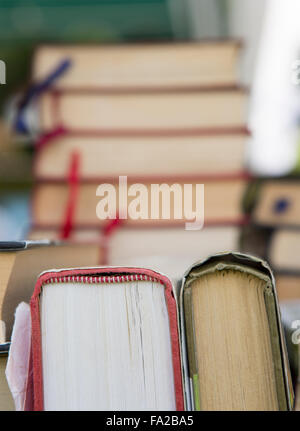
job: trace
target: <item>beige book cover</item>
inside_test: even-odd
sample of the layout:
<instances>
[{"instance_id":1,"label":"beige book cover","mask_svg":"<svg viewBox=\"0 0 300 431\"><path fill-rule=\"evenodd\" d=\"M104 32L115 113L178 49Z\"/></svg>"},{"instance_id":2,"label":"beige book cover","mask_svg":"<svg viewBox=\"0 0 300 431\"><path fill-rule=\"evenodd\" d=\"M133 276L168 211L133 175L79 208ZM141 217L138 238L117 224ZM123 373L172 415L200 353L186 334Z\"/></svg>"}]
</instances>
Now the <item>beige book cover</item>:
<instances>
[{"instance_id":1,"label":"beige book cover","mask_svg":"<svg viewBox=\"0 0 300 431\"><path fill-rule=\"evenodd\" d=\"M182 282L180 294L181 332L183 347L183 362L185 385L191 389L186 391L187 403L192 409L199 410L290 410L293 405L293 390L291 382L285 341L281 323L274 278L269 266L260 259L239 253L220 253L195 264L186 272Z\"/></svg>"},{"instance_id":2,"label":"beige book cover","mask_svg":"<svg viewBox=\"0 0 300 431\"><path fill-rule=\"evenodd\" d=\"M57 67L63 61L67 59L72 63L69 69L55 84L55 88L105 88L165 88L180 87L187 88L191 87L232 86L237 82L237 60L240 45L239 41L229 40L227 41L160 43L158 44L142 43L115 45L40 45L35 52L33 68L33 80L42 80Z\"/></svg>"},{"instance_id":3,"label":"beige book cover","mask_svg":"<svg viewBox=\"0 0 300 431\"><path fill-rule=\"evenodd\" d=\"M290 177L284 177L286 178L262 179L256 181L251 184L245 197L245 203L246 209L250 210L253 223L263 226L274 227L299 227L300 201L300 194L299 179Z\"/></svg>"},{"instance_id":4,"label":"beige book cover","mask_svg":"<svg viewBox=\"0 0 300 431\"><path fill-rule=\"evenodd\" d=\"M35 157L34 174L37 180L41 181L65 180L68 176L70 162L73 152L80 153L80 176L86 180L93 180L98 177L106 181L121 174L133 177L158 177L163 173L165 177L194 176L200 173L204 176L229 175L238 175L244 172L245 166L245 154L247 139L247 134L203 135L161 136L157 137L149 136L107 136L84 134L74 134L65 132L48 140L46 145L40 145ZM46 138L42 136L40 143Z\"/></svg>"},{"instance_id":5,"label":"beige book cover","mask_svg":"<svg viewBox=\"0 0 300 431\"><path fill-rule=\"evenodd\" d=\"M130 91L118 92L113 91L107 92L92 90L83 92L74 90L57 92L51 91L44 94L39 100L40 131L49 132L58 127L62 127L73 132L96 132L106 134L132 135L137 134L152 134L156 135L186 133L213 133L217 132L222 133L232 131L245 131L247 102L247 91L243 88L237 87L233 89L227 88L205 91L168 91L134 92Z\"/></svg>"},{"instance_id":6,"label":"beige book cover","mask_svg":"<svg viewBox=\"0 0 300 431\"><path fill-rule=\"evenodd\" d=\"M73 223L73 228L95 228L106 225L110 214L113 219L113 212L109 212L116 204L116 211L126 210L129 216L129 207L139 204L138 208L139 214L134 218L128 217L122 221L125 226L168 226L172 225L183 226L188 219L195 219L195 212L205 209L205 225L221 224L219 225L244 223L245 219L241 206L242 199L247 183L247 177L243 177L206 178L202 177L188 178L175 178L171 180L161 177L156 179L153 183L149 181L145 182L143 178L137 179L126 179L126 186L118 181L112 182L110 186L115 192L110 193L97 191L102 182L81 182L78 186L78 193L74 202ZM35 227L42 228L56 228L63 225L70 197L70 189L67 183L55 182L51 183L40 183L35 187L32 205L32 221ZM187 204L184 208L184 198L189 195L185 191L186 184L191 185L191 203L195 208L197 190L197 208L187 213ZM197 187L204 184L204 206L201 204ZM171 200L164 216L162 212L162 202L168 202L167 198ZM136 191L135 185L142 183L142 191ZM175 188L179 190L179 194L174 192ZM155 215L151 214L154 207Z\"/></svg>"}]
</instances>

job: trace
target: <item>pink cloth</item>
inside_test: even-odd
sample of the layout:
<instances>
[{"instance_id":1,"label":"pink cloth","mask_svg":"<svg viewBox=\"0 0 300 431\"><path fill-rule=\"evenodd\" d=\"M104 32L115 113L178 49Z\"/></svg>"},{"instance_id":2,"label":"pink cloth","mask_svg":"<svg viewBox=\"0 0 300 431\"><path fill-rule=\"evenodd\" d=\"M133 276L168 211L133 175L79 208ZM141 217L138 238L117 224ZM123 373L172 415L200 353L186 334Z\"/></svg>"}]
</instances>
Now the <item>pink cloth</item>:
<instances>
[{"instance_id":1,"label":"pink cloth","mask_svg":"<svg viewBox=\"0 0 300 431\"><path fill-rule=\"evenodd\" d=\"M25 410L26 398L26 393L28 390L28 379L31 380L29 371L31 344L31 324L30 307L24 301L17 306L15 314L15 320L12 333L10 350L6 370L6 378L15 403L15 407L17 411L21 411Z\"/></svg>"}]
</instances>

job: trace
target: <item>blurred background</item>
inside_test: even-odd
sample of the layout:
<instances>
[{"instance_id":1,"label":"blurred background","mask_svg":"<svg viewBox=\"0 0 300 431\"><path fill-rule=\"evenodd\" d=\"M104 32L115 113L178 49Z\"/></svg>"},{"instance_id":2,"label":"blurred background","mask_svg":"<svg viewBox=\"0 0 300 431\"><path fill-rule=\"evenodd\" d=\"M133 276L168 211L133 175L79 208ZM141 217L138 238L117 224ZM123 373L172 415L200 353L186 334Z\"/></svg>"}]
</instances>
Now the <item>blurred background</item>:
<instances>
[{"instance_id":1,"label":"blurred background","mask_svg":"<svg viewBox=\"0 0 300 431\"><path fill-rule=\"evenodd\" d=\"M300 6L296 0L85 0L22 0L0 0L0 59L6 63L6 85L0 85L1 128L0 141L0 240L17 239L25 236L30 222L29 205L32 182L32 159L34 143L31 136L18 135L11 128L18 100L30 85L32 57L36 46L42 43L121 43L126 42L196 40L235 38L241 39L243 43L239 64L239 82L250 87L248 111L248 124L253 136L249 139L246 164L251 173L261 176L281 176L297 171L298 152L299 88L297 81L297 62L300 45L300 32L297 20Z\"/></svg>"},{"instance_id":2,"label":"blurred background","mask_svg":"<svg viewBox=\"0 0 300 431\"><path fill-rule=\"evenodd\" d=\"M191 260L219 251L223 251L222 247L249 252L268 260L274 270L285 324L291 328L291 316L288 301L293 300L292 320L299 319L300 301L300 202L300 136L299 132L300 118L300 0L21 0L0 0L0 60L6 65L5 75L0 77L0 240L17 240L26 238L32 222L31 206L32 192L36 181L33 177L33 165L38 137L36 110L29 109L23 114L29 130L22 130L22 124L16 127L18 115L22 106L38 88L32 80L33 60L36 49L43 44L116 44L154 42L184 42L239 39L242 43L239 55L232 60L233 66L238 68L238 76L234 84L235 97L240 87L247 88L247 111L245 124L251 133L243 130L247 142L245 158L242 162L233 154L224 154L224 165L242 169L246 173L247 190L239 199L238 216L245 213L247 222L241 227L237 218L232 225L225 224L214 229L205 226L199 239L181 228L177 232L166 229L162 237L162 230L127 234L125 230L113 244L115 252L111 264L136 264L160 268L163 259L158 253L170 254L173 267L179 276ZM299 364L299 353L295 353L295 347L291 342L288 346L294 378ZM216 197L225 216L230 204L220 191L223 180L219 178L219 188ZM207 151L204 160L208 160L207 171L210 163L215 175L217 163L212 152L204 141ZM44 199L40 204L39 213L55 212ZM152 241L151 258L146 265L143 253ZM236 186L233 181L229 195L236 199ZM181 265L176 264L173 250L177 248L183 251L176 256ZM129 242L133 260L126 260ZM45 230L35 232L35 238L49 233ZM94 231L84 237L99 240ZM229 112L233 109L230 96L227 103ZM214 97L210 88L206 89L208 97ZM214 208L215 215L220 216L219 209ZM225 135L223 144L230 145ZM56 198L55 186L51 193ZM66 203L57 202L57 207ZM222 134L219 130L217 142ZM227 162L232 157L233 164ZM63 213L64 207L57 210Z\"/></svg>"}]
</instances>

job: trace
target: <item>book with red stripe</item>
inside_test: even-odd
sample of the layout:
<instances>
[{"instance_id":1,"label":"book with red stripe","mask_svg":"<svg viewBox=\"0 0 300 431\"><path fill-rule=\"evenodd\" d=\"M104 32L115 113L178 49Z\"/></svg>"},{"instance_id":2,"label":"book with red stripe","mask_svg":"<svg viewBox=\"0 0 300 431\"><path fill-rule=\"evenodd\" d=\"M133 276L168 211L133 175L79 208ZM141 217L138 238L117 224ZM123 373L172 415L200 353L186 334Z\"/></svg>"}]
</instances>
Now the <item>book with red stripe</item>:
<instances>
[{"instance_id":1,"label":"book with red stripe","mask_svg":"<svg viewBox=\"0 0 300 431\"><path fill-rule=\"evenodd\" d=\"M105 135L151 135L155 136L191 133L201 133L206 134L231 132L236 133L245 131L247 102L247 90L239 86L232 88L222 88L218 89L189 91L185 90L133 91L102 91L95 89L84 90L76 89L53 90L44 93L39 100L39 108L40 130L47 133L58 127L63 127L73 132L101 133Z\"/></svg>"},{"instance_id":2,"label":"book with red stripe","mask_svg":"<svg viewBox=\"0 0 300 431\"><path fill-rule=\"evenodd\" d=\"M68 170L70 157L73 152L80 153L81 157L80 175L86 180L101 179L107 181L121 174L133 177L150 177L159 176L164 172L164 176L191 176L199 174L203 176L232 175L242 174L245 169L245 155L246 143L248 136L247 132L204 135L200 134L184 134L180 136L104 136L100 134L82 133L74 133L61 128L42 136L37 143L34 170L35 178L39 181L57 181L66 178Z\"/></svg>"},{"instance_id":3,"label":"book with red stripe","mask_svg":"<svg viewBox=\"0 0 300 431\"><path fill-rule=\"evenodd\" d=\"M212 41L165 43L152 43L84 45L40 45L35 52L33 67L33 80L38 81L43 79L63 61L67 58L71 63L71 68L55 82L55 89L68 88L76 88L87 89L91 88L110 89L127 89L170 88L178 87L185 88L201 88L225 86L233 86L237 80L237 69L236 65L241 43L237 40L210 40Z\"/></svg>"},{"instance_id":4,"label":"book with red stripe","mask_svg":"<svg viewBox=\"0 0 300 431\"><path fill-rule=\"evenodd\" d=\"M33 374L33 393L34 410L184 410L184 404L177 308L171 282L167 277L149 269L116 267L47 271L39 277L30 303L32 320Z\"/></svg>"},{"instance_id":5,"label":"book with red stripe","mask_svg":"<svg viewBox=\"0 0 300 431\"><path fill-rule=\"evenodd\" d=\"M98 189L103 183L102 179L91 181L83 181L79 175L76 183L53 182L49 183L40 182L34 189L32 204L32 217L33 225L41 229L55 228L64 225L71 198L73 202L72 228L94 228L100 227L107 223L107 219L98 217L96 210L98 205L104 204L105 199L109 201L105 211L115 207L115 212L127 211L134 199L139 197L141 213L135 219L131 218L128 211L128 218L123 220L123 224L127 226L183 226L186 222L195 220L195 213L205 209L205 225L243 224L247 220L241 207L242 198L247 184L248 175L241 176L207 177L178 177L172 178L163 176L150 178L128 178L125 184L120 185L120 180L116 179L110 184L115 190L115 202L109 194L105 195ZM193 209L189 214L183 206L185 189L188 184L192 191L191 202ZM204 198L200 208L195 208L196 197L198 192L197 185L204 185ZM170 204L168 208L169 213L163 216L160 200L170 198ZM138 192L132 193L136 184L142 184L143 193ZM159 216L152 217L151 206L159 208ZM182 200L176 198L175 188L180 191ZM125 206L118 203L127 196L127 202ZM113 212L106 217L114 217ZM76 186L77 193L73 193ZM198 201L200 207L200 197Z\"/></svg>"}]
</instances>

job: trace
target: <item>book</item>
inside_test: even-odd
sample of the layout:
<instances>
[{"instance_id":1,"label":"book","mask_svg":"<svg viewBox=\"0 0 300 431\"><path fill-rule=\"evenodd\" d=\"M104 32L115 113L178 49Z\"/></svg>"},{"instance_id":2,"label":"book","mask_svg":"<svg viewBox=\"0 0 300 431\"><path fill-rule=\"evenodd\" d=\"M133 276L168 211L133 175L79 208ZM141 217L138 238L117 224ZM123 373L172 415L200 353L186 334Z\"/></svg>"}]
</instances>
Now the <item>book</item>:
<instances>
[{"instance_id":1,"label":"book","mask_svg":"<svg viewBox=\"0 0 300 431\"><path fill-rule=\"evenodd\" d=\"M269 259L271 263L278 272L293 273L300 273L300 265L298 257L300 250L300 230L283 228L275 230L271 237L269 247Z\"/></svg>"},{"instance_id":2,"label":"book","mask_svg":"<svg viewBox=\"0 0 300 431\"><path fill-rule=\"evenodd\" d=\"M72 90L48 91L39 100L39 126L41 131L49 132L58 127L62 127L73 132L96 132L106 134L130 135L135 134L150 134L159 135L164 134L193 133L217 133L245 131L247 94L245 89L237 87L233 89L228 88L205 91L152 91L148 92L134 91L125 91L121 92L111 91L99 91L92 89L88 91Z\"/></svg>"},{"instance_id":3,"label":"book","mask_svg":"<svg viewBox=\"0 0 300 431\"><path fill-rule=\"evenodd\" d=\"M0 344L10 340L11 333L14 319L14 312L18 304L23 301L28 302L32 293L32 287L41 271L50 267L68 267L76 264L81 266L102 263L102 250L99 244L85 244L59 243L46 240L44 241L20 241L6 242L0 241Z\"/></svg>"},{"instance_id":4,"label":"book","mask_svg":"<svg viewBox=\"0 0 300 431\"><path fill-rule=\"evenodd\" d=\"M33 393L27 392L33 401L35 410L183 410L290 410L293 406L293 393L284 335L281 324L273 275L267 264L259 259L239 253L220 253L195 264L186 271L181 281L179 296L179 316L177 305L178 292L169 279L156 271L134 267L100 267L51 270L42 273L38 279L30 302L32 326Z\"/></svg>"},{"instance_id":5,"label":"book","mask_svg":"<svg viewBox=\"0 0 300 431\"><path fill-rule=\"evenodd\" d=\"M37 145L37 150L34 165L34 174L37 181L56 181L65 179L68 174L70 160L74 152L80 153L80 176L89 181L102 178L108 181L122 174L132 177L158 177L163 173L165 177L188 176L200 175L204 176L229 175L241 175L245 170L245 154L247 134L202 135L162 136L155 137L151 136L106 136L65 132L52 138L42 137Z\"/></svg>"},{"instance_id":6,"label":"book","mask_svg":"<svg viewBox=\"0 0 300 431\"><path fill-rule=\"evenodd\" d=\"M181 330L186 336L187 357L184 363L185 381L191 388L191 408L198 410L283 410L291 408L293 403L293 392L290 379L287 374L289 368L284 337L281 325L273 274L267 264L259 259L238 253L221 253L194 265L186 272L182 281L180 293Z\"/></svg>"},{"instance_id":7,"label":"book","mask_svg":"<svg viewBox=\"0 0 300 431\"><path fill-rule=\"evenodd\" d=\"M250 184L244 200L244 207L248 213L251 221L251 225L243 227L241 237L240 243L242 251L252 253L269 261L275 273L279 300L282 302L288 300L299 298L300 292L299 287L300 277L300 268L298 260L299 248L298 242L300 238L299 223L299 214L300 208L298 203L299 193L299 179L296 177L284 177L280 178L263 178Z\"/></svg>"},{"instance_id":8,"label":"book","mask_svg":"<svg viewBox=\"0 0 300 431\"><path fill-rule=\"evenodd\" d=\"M282 227L275 228L264 226L250 224L242 227L242 230L239 241L239 249L244 252L253 254L267 260L273 268L276 278L276 282L279 301L283 301L300 298L300 266L298 260L299 251L300 231L296 228Z\"/></svg>"},{"instance_id":9,"label":"book","mask_svg":"<svg viewBox=\"0 0 300 431\"><path fill-rule=\"evenodd\" d=\"M267 260L275 271L278 294L280 300L290 299L300 297L299 282L300 284L300 266L298 261L300 234L299 229L290 227L280 227L276 228L265 226L250 224L242 227L239 243L239 249L246 253L251 253L262 258Z\"/></svg>"},{"instance_id":10,"label":"book","mask_svg":"<svg viewBox=\"0 0 300 431\"><path fill-rule=\"evenodd\" d=\"M141 88L175 88L234 86L237 80L237 63L240 45L239 41L231 40L225 41L217 41L187 43L183 42L152 44L92 45L41 45L36 50L33 65L33 80L38 81L43 79L63 61L67 59L71 61L71 66L67 73L60 77L55 83L55 89L68 89L79 88L83 89L96 88L108 89Z\"/></svg>"},{"instance_id":11,"label":"book","mask_svg":"<svg viewBox=\"0 0 300 431\"><path fill-rule=\"evenodd\" d=\"M251 219L254 224L265 226L299 226L299 222L300 206L299 202L300 192L300 184L298 178L286 177L287 178L267 179L259 180L256 186L251 188L250 197L245 199L249 208L251 208ZM256 187L256 191L254 192L254 187Z\"/></svg>"},{"instance_id":12,"label":"book","mask_svg":"<svg viewBox=\"0 0 300 431\"><path fill-rule=\"evenodd\" d=\"M108 213L107 218L110 214L110 208L116 207L117 212L129 209L130 205L134 205L134 199L140 198L140 210L146 211L135 219L129 217L121 221L127 226L141 225L154 227L158 226L183 225L187 220L177 214L186 214L183 207L184 199L174 199L174 194L170 192L170 207L166 215L162 217L160 197L165 193L161 189L151 192L153 184L161 183L170 187L174 184L178 185L181 191L181 197L184 192L184 184L191 184L193 207L196 201L196 184L204 184L204 208L197 208L198 211L205 209L205 224L229 224L244 223L245 219L241 205L242 198L247 183L246 177L220 177L207 179L199 177L193 179L189 178L175 178L174 181L156 178L154 183L144 182L142 178L133 183L129 178L126 187L119 187L119 181L111 184L116 189L115 201L106 199L110 201L105 207ZM69 185L65 183L55 182L51 183L40 183L36 185L32 203L32 219L34 227L43 228L56 228L61 226L64 222L65 215L69 200ZM98 218L96 210L98 204L104 204L105 195L97 196L97 190L101 182L97 183L81 182L78 186L78 195L74 204L73 226L80 228L96 227L107 224L107 220ZM130 197L126 195L132 184L142 183L145 193L135 192ZM149 212L156 206L160 212L154 218ZM119 199L123 199L122 195L126 197L128 203L119 205ZM156 198L160 199L156 205ZM113 211L111 217L114 218ZM188 216L192 216L192 211Z\"/></svg>"},{"instance_id":13,"label":"book","mask_svg":"<svg viewBox=\"0 0 300 431\"><path fill-rule=\"evenodd\" d=\"M171 283L168 278L151 270L132 268L90 268L46 272L39 277L31 300L32 326L34 410L184 410L181 370L179 336L176 304Z\"/></svg>"},{"instance_id":14,"label":"book","mask_svg":"<svg viewBox=\"0 0 300 431\"><path fill-rule=\"evenodd\" d=\"M239 226L206 226L202 229L198 231L187 231L181 227L150 228L134 227L131 228L120 225L111 235L108 239L107 262L110 265L119 265L148 267L163 273L172 279L179 279L187 267L197 260L220 251L238 250ZM70 234L70 240L80 242L97 241L103 244L105 241L99 230L91 229L73 229ZM33 229L29 232L28 239L36 239L44 238L57 239L60 232L54 229L50 230L43 230Z\"/></svg>"},{"instance_id":15,"label":"book","mask_svg":"<svg viewBox=\"0 0 300 431\"><path fill-rule=\"evenodd\" d=\"M181 228L165 228L161 229L157 228L145 229L140 228L132 229L121 228L113 233L109 241L108 256L108 262L112 265L118 264L144 266L154 268L164 273L173 279L180 279L186 268L198 259L203 259L207 256L221 251L238 250L238 244L239 226L228 226L206 226L202 229L198 231L187 231ZM147 247L143 246L147 243Z\"/></svg>"}]
</instances>

